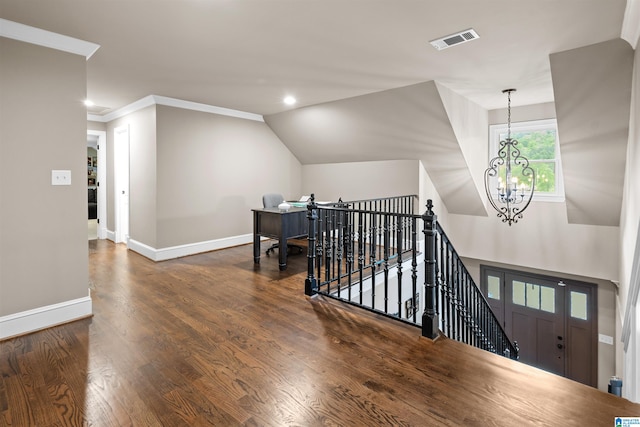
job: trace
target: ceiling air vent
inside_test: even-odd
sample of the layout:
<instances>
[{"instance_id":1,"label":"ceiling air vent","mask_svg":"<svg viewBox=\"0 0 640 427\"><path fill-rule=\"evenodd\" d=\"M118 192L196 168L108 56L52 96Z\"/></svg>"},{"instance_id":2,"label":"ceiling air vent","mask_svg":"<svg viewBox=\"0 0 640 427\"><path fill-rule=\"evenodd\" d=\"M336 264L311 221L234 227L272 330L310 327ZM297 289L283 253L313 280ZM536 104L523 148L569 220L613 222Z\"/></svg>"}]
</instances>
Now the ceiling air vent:
<instances>
[{"instance_id":1,"label":"ceiling air vent","mask_svg":"<svg viewBox=\"0 0 640 427\"><path fill-rule=\"evenodd\" d=\"M480 38L474 29L468 29L454 34L452 34L429 42L438 50L442 50L450 47L456 45Z\"/></svg>"}]
</instances>

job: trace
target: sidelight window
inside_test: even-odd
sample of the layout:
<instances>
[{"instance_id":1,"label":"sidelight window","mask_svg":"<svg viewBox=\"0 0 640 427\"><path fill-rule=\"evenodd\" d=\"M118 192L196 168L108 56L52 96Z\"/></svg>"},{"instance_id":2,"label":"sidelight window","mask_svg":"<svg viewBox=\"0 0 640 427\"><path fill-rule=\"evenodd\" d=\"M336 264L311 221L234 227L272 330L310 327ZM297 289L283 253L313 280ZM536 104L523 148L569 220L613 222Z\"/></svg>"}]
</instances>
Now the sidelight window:
<instances>
[{"instance_id":1,"label":"sidelight window","mask_svg":"<svg viewBox=\"0 0 640 427\"><path fill-rule=\"evenodd\" d=\"M493 276L489 275L487 278L487 294L488 298L499 300L501 299L500 292L501 290L500 277Z\"/></svg>"},{"instance_id":2,"label":"sidelight window","mask_svg":"<svg viewBox=\"0 0 640 427\"><path fill-rule=\"evenodd\" d=\"M587 311L587 296L585 293L572 291L570 293L570 313L571 317L583 320L588 320Z\"/></svg>"}]
</instances>

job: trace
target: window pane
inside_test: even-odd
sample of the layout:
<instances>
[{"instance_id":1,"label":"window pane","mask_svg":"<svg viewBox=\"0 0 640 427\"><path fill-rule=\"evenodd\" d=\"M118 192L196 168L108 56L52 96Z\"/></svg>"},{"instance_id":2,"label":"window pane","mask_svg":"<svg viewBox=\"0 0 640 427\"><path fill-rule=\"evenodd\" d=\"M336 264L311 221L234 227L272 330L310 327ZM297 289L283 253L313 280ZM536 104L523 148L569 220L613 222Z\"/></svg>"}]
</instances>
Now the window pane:
<instances>
[{"instance_id":1,"label":"window pane","mask_svg":"<svg viewBox=\"0 0 640 427\"><path fill-rule=\"evenodd\" d=\"M501 287L500 284L500 278L498 277L492 276L488 276L488 295L487 293L488 298L499 300L501 299L500 294Z\"/></svg>"},{"instance_id":2,"label":"window pane","mask_svg":"<svg viewBox=\"0 0 640 427\"><path fill-rule=\"evenodd\" d=\"M555 129L546 129L542 130L533 130L521 132L512 132L512 138L518 141L517 149L519 148L523 156L530 160L551 160L555 159L556 133Z\"/></svg>"},{"instance_id":3,"label":"window pane","mask_svg":"<svg viewBox=\"0 0 640 427\"><path fill-rule=\"evenodd\" d=\"M526 288L526 306L530 308L536 309L540 309L540 285L531 284L527 283Z\"/></svg>"},{"instance_id":4,"label":"window pane","mask_svg":"<svg viewBox=\"0 0 640 427\"><path fill-rule=\"evenodd\" d=\"M546 311L551 313L555 313L555 289L550 287L542 286L541 289L541 310Z\"/></svg>"},{"instance_id":5,"label":"window pane","mask_svg":"<svg viewBox=\"0 0 640 427\"><path fill-rule=\"evenodd\" d=\"M530 167L535 170L536 178L536 186L533 200L560 201L564 196L563 184L561 178L561 165L559 161L559 149L557 137L557 125L554 119L512 123L511 136L512 140L517 141L515 147L522 155L528 159ZM499 194L505 194L514 191L513 184L517 182L518 194L524 189L523 195L528 196L527 190L531 187L530 176L522 174L522 167L512 165L512 179L506 178L504 170L498 170L497 175L491 180L492 193L496 199ZM489 161L498 155L499 143L507 138L507 124L500 124L490 126L490 140Z\"/></svg>"},{"instance_id":6,"label":"window pane","mask_svg":"<svg viewBox=\"0 0 640 427\"><path fill-rule=\"evenodd\" d=\"M555 180L556 182L555 172L556 162L530 162L531 168L535 170L536 180L536 185L535 192L551 193L555 193ZM526 183L530 185L530 180Z\"/></svg>"},{"instance_id":7,"label":"window pane","mask_svg":"<svg viewBox=\"0 0 640 427\"><path fill-rule=\"evenodd\" d=\"M520 281L512 281L512 299L514 304L517 304L522 306L526 306L525 283Z\"/></svg>"},{"instance_id":8,"label":"window pane","mask_svg":"<svg viewBox=\"0 0 640 427\"><path fill-rule=\"evenodd\" d=\"M584 320L588 320L587 313L587 295L583 293L579 292L571 291L570 300L570 307L571 317Z\"/></svg>"}]
</instances>

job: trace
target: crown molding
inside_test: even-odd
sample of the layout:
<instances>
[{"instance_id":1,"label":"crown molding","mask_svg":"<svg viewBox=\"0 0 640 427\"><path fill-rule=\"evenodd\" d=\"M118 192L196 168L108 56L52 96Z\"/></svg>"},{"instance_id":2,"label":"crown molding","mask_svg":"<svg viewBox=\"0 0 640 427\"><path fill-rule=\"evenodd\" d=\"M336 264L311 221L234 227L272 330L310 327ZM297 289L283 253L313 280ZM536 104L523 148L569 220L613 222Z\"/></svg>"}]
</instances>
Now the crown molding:
<instances>
[{"instance_id":1,"label":"crown molding","mask_svg":"<svg viewBox=\"0 0 640 427\"><path fill-rule=\"evenodd\" d=\"M220 107L156 95L150 95L103 116L88 114L87 119L91 121L102 122L109 122L127 115L152 105L160 105L221 115L240 118L255 121L264 122L263 116L256 114Z\"/></svg>"},{"instance_id":2,"label":"crown molding","mask_svg":"<svg viewBox=\"0 0 640 427\"><path fill-rule=\"evenodd\" d=\"M621 32L621 38L627 41L631 45L633 49L636 49L640 38L640 0L627 0L625 12Z\"/></svg>"},{"instance_id":3,"label":"crown molding","mask_svg":"<svg viewBox=\"0 0 640 427\"><path fill-rule=\"evenodd\" d=\"M45 47L83 56L88 60L100 47L100 45L71 37L48 31L7 20L0 18L0 36Z\"/></svg>"},{"instance_id":4,"label":"crown molding","mask_svg":"<svg viewBox=\"0 0 640 427\"><path fill-rule=\"evenodd\" d=\"M112 121L127 115L145 108L156 104L155 100L153 95L150 95L132 103L107 114L103 116L91 114L87 114L87 118L89 121L104 122L104 123Z\"/></svg>"}]
</instances>

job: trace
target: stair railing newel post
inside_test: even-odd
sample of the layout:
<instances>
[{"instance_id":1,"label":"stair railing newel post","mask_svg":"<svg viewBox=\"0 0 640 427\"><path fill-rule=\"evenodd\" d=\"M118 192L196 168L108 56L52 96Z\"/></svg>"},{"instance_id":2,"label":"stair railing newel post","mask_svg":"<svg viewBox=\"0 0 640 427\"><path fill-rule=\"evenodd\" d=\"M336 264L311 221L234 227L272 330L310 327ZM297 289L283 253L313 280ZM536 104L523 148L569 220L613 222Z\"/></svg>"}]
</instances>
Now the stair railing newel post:
<instances>
[{"instance_id":1,"label":"stair railing newel post","mask_svg":"<svg viewBox=\"0 0 640 427\"><path fill-rule=\"evenodd\" d=\"M437 305L436 258L436 229L437 215L432 211L433 205L432 200L429 199L426 206L427 210L422 216L424 224L423 232L425 237L425 308L422 319L422 335L431 339L437 338L439 334L439 329L438 314L436 309Z\"/></svg>"},{"instance_id":2,"label":"stair railing newel post","mask_svg":"<svg viewBox=\"0 0 640 427\"><path fill-rule=\"evenodd\" d=\"M308 275L305 281L305 295L311 296L318 292L317 280L315 276L316 241L316 232L317 228L316 225L318 217L317 206L315 202L314 194L311 194L309 203L307 205L308 233Z\"/></svg>"}]
</instances>

